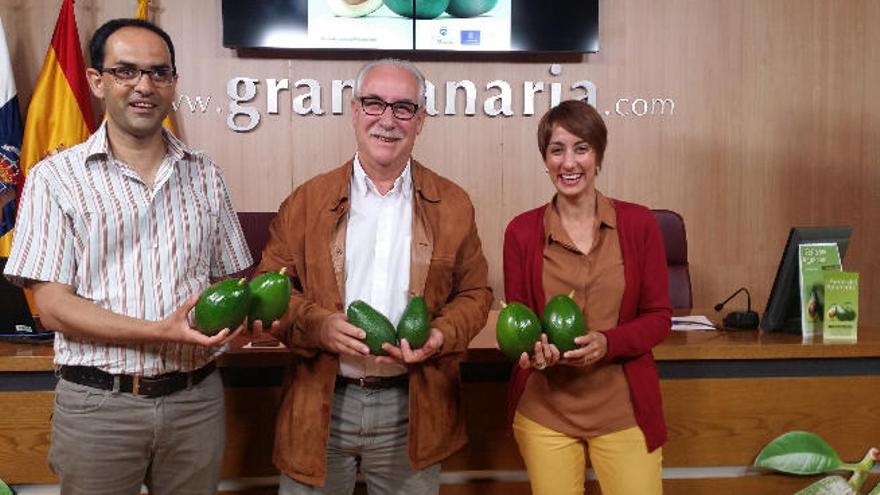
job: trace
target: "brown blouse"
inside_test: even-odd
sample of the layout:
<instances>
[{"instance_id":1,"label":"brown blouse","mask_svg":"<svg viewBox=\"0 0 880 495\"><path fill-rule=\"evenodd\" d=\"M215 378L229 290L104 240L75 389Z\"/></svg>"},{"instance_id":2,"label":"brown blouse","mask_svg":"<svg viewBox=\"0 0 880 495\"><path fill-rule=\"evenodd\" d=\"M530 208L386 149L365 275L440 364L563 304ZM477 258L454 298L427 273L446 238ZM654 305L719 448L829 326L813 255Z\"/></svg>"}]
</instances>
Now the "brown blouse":
<instances>
[{"instance_id":1,"label":"brown blouse","mask_svg":"<svg viewBox=\"0 0 880 495\"><path fill-rule=\"evenodd\" d=\"M616 327L625 284L623 260L616 228L616 213L610 200L597 191L597 213L599 222L590 253L584 254L576 247L562 225L555 199L545 213L544 221L545 237L543 268L543 287L548 300L554 296L575 291L574 300L583 310L588 330L603 330ZM531 374L518 407L519 413L549 428L576 438L586 439L622 430L636 425L627 382L621 364L605 363L586 367L558 365Z\"/></svg>"}]
</instances>

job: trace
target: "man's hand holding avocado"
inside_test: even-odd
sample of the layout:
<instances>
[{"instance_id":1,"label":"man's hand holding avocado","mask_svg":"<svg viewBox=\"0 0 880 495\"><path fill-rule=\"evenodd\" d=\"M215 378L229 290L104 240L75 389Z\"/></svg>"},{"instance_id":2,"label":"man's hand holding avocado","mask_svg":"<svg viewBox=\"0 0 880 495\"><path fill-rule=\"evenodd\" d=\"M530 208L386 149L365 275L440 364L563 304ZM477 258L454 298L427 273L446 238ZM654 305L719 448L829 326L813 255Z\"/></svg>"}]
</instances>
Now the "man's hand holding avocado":
<instances>
[{"instance_id":1,"label":"man's hand holding avocado","mask_svg":"<svg viewBox=\"0 0 880 495\"><path fill-rule=\"evenodd\" d=\"M401 339L399 348L387 342L382 345L382 349L389 354L386 356L380 356L375 359L380 363L388 363L413 364L424 361L438 353L442 347L444 340L442 332L435 328L431 328L428 340L419 349L412 349L406 337Z\"/></svg>"},{"instance_id":2,"label":"man's hand holding avocado","mask_svg":"<svg viewBox=\"0 0 880 495\"><path fill-rule=\"evenodd\" d=\"M345 315L341 313L333 313L325 318L319 330L319 338L321 346L328 351L340 354L344 354L363 357L369 355L370 351L369 347L363 341L367 336L365 331L349 323Z\"/></svg>"}]
</instances>

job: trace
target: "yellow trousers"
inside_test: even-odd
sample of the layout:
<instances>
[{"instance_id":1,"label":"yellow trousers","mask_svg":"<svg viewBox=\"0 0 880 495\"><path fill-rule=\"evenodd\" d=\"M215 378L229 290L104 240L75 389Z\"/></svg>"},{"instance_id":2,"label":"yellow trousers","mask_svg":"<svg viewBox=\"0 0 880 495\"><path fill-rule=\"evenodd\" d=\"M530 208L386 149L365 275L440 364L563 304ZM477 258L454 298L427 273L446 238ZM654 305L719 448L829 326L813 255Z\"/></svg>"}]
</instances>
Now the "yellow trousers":
<instances>
[{"instance_id":1,"label":"yellow trousers","mask_svg":"<svg viewBox=\"0 0 880 495\"><path fill-rule=\"evenodd\" d=\"M662 453L660 448L648 454L643 432L636 427L590 439L586 441L557 432L528 419L517 412L513 424L514 435L526 466L533 495L583 495L585 487L586 453L596 474L603 495L662 495Z\"/></svg>"}]
</instances>

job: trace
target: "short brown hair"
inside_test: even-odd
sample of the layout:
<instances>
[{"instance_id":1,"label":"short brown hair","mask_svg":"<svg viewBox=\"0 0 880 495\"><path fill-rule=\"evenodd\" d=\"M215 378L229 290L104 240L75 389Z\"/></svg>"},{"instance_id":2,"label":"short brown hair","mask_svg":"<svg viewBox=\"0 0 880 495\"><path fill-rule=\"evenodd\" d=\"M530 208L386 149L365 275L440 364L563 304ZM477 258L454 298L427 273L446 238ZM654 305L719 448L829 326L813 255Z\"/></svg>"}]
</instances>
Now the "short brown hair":
<instances>
[{"instance_id":1,"label":"short brown hair","mask_svg":"<svg viewBox=\"0 0 880 495\"><path fill-rule=\"evenodd\" d=\"M578 100L566 100L546 112L540 120L537 133L539 150L543 159L545 156L553 130L555 126L560 126L589 144L596 154L597 164L601 165L607 143L607 129L603 119L596 109L588 103Z\"/></svg>"}]
</instances>

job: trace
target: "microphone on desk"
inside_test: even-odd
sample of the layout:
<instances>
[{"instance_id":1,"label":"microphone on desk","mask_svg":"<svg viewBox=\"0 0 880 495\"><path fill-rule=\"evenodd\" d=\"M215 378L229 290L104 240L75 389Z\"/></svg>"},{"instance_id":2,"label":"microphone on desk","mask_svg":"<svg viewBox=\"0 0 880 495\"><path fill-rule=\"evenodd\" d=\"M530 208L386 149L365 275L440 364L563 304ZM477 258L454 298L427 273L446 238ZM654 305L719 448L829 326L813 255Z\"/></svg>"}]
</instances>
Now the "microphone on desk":
<instances>
[{"instance_id":1,"label":"microphone on desk","mask_svg":"<svg viewBox=\"0 0 880 495\"><path fill-rule=\"evenodd\" d=\"M724 306L728 302L734 297L741 292L745 292L747 297L747 311L738 311L729 313L723 318L722 322L724 327L730 329L757 329L759 322L759 317L757 313L751 310L751 299L749 291L745 287L741 287L723 301L714 306L715 311L720 311Z\"/></svg>"}]
</instances>

